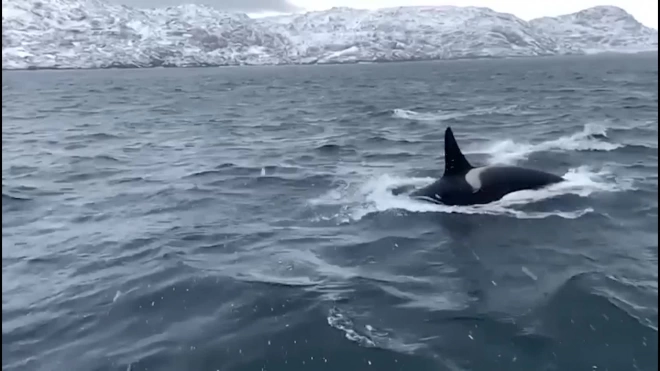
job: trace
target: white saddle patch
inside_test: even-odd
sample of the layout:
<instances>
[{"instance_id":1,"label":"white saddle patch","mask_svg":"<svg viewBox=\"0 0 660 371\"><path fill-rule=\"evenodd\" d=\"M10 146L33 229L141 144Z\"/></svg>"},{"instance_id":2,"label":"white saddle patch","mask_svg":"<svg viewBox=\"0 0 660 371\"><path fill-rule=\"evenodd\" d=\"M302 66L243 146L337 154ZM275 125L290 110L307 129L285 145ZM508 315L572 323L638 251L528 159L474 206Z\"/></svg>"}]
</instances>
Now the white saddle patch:
<instances>
[{"instance_id":1,"label":"white saddle patch","mask_svg":"<svg viewBox=\"0 0 660 371\"><path fill-rule=\"evenodd\" d=\"M489 168L488 166L483 166L485 167L480 167L472 169L465 175L465 179L467 183L472 187L473 193L475 193L480 190L482 185L481 176L482 172Z\"/></svg>"}]
</instances>

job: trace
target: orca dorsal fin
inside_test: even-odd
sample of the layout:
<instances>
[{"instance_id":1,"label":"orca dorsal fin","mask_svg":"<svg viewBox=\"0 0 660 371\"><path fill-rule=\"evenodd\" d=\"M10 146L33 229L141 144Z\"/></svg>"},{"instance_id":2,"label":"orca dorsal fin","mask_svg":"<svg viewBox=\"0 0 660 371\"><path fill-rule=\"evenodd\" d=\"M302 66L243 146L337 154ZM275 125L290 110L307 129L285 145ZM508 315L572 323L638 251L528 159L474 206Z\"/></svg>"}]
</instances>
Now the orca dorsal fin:
<instances>
[{"instance_id":1,"label":"orca dorsal fin","mask_svg":"<svg viewBox=\"0 0 660 371\"><path fill-rule=\"evenodd\" d=\"M445 159L445 165L444 176L466 175L473 167L466 159L461 151L450 127L446 127L444 143Z\"/></svg>"}]
</instances>

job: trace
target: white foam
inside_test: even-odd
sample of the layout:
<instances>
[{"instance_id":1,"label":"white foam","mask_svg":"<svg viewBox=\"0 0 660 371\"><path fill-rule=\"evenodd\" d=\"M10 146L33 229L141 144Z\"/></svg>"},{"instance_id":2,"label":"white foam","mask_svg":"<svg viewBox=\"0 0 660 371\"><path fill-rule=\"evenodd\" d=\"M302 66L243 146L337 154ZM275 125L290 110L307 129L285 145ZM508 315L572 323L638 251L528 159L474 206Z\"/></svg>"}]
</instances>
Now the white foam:
<instances>
[{"instance_id":1,"label":"white foam","mask_svg":"<svg viewBox=\"0 0 660 371\"><path fill-rule=\"evenodd\" d=\"M343 331L347 339L356 342L361 345L365 347L375 347L376 343L365 334L361 334L356 331L352 320L336 309L331 309L327 318L327 321L330 326L339 330Z\"/></svg>"},{"instance_id":2,"label":"white foam","mask_svg":"<svg viewBox=\"0 0 660 371\"><path fill-rule=\"evenodd\" d=\"M388 349L407 354L413 354L426 346L418 341L408 341L409 336L402 336L402 334L395 334L392 329L384 330L380 330L369 324L365 324L363 327L355 325L350 313L345 312L335 307L330 309L327 318L327 323L332 327L343 332L347 339L364 347Z\"/></svg>"},{"instance_id":3,"label":"white foam","mask_svg":"<svg viewBox=\"0 0 660 371\"><path fill-rule=\"evenodd\" d=\"M450 112L439 110L432 112L419 112L412 110L401 109L399 108L393 110L392 117L397 118L418 121L442 121L457 118L489 114L498 113L507 113L516 110L518 107L514 105L509 106L495 107L479 108L463 111Z\"/></svg>"},{"instance_id":4,"label":"white foam","mask_svg":"<svg viewBox=\"0 0 660 371\"><path fill-rule=\"evenodd\" d=\"M607 142L607 128L601 124L589 123L583 126L582 130L573 134L542 142L536 143L519 142L508 139L492 141L484 144L463 146L463 154L489 154L488 164L513 164L525 159L532 153L546 151L611 151L621 148L623 144ZM453 118L499 113L505 113L517 110L517 106L505 106L475 109L449 113L441 111L431 112L418 112L410 110L398 109L393 110L393 117L418 121L441 121Z\"/></svg>"},{"instance_id":5,"label":"white foam","mask_svg":"<svg viewBox=\"0 0 660 371\"><path fill-rule=\"evenodd\" d=\"M586 124L581 131L570 135L547 141L534 144L532 143L516 142L509 139L487 143L488 144L476 146L467 146L463 152L466 154L488 154L488 164L513 164L525 159L531 154L536 152L549 151L612 151L623 146L621 144L608 142L602 139L607 137L607 131L604 126L596 124Z\"/></svg>"},{"instance_id":6,"label":"white foam","mask_svg":"<svg viewBox=\"0 0 660 371\"><path fill-rule=\"evenodd\" d=\"M412 110L398 109L394 109L392 116L396 118L412 120L419 121L438 121L447 120L447 119L465 116L465 113L443 113L442 111L438 111L435 113L429 113L417 112Z\"/></svg>"}]
</instances>

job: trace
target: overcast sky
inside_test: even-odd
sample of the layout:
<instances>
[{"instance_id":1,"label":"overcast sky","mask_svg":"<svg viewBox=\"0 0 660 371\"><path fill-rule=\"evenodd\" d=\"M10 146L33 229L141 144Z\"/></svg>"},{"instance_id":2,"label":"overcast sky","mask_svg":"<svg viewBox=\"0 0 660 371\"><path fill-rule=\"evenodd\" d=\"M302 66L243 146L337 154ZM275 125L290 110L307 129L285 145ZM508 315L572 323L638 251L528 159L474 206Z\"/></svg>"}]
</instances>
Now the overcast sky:
<instances>
[{"instance_id":1,"label":"overcast sky","mask_svg":"<svg viewBox=\"0 0 660 371\"><path fill-rule=\"evenodd\" d=\"M646 25L658 29L658 2L654 0L563 0L541 1L519 0L360 0L114 0L112 1L138 7L159 7L189 3L201 3L211 5L222 10L253 13L292 12L307 10L321 10L330 8L334 6L343 6L357 8L374 8L413 5L439 5L480 6L489 7L497 11L511 13L526 20L542 16L552 16L575 12L595 5L613 5L621 7L630 13L639 21Z\"/></svg>"}]
</instances>

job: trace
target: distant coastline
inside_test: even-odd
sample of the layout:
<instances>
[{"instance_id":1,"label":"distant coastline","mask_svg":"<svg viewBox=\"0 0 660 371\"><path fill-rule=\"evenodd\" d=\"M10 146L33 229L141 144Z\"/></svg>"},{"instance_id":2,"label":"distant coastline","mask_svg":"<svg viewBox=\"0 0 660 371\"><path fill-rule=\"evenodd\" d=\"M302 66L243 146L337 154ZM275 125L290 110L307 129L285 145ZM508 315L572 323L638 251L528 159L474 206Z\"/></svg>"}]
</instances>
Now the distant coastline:
<instances>
[{"instance_id":1,"label":"distant coastline","mask_svg":"<svg viewBox=\"0 0 660 371\"><path fill-rule=\"evenodd\" d=\"M658 55L658 50L651 51L643 51L631 53L621 52L608 52L571 54L532 56L504 56L482 57L471 57L440 59L421 59L399 60L365 61L332 62L328 63L308 63L256 64L209 65L202 65L180 66L171 65L153 66L142 67L138 66L114 66L90 68L58 67L40 67L7 69L3 68L2 72L23 71L69 71L102 70L140 70L163 69L223 68L252 67L281 67L304 66L329 66L352 65L392 64L403 63L436 62L447 62L500 60L513 59L519 60L526 59L543 59L569 57L579 58L584 57L611 56L618 56L622 57L634 55Z\"/></svg>"}]
</instances>

